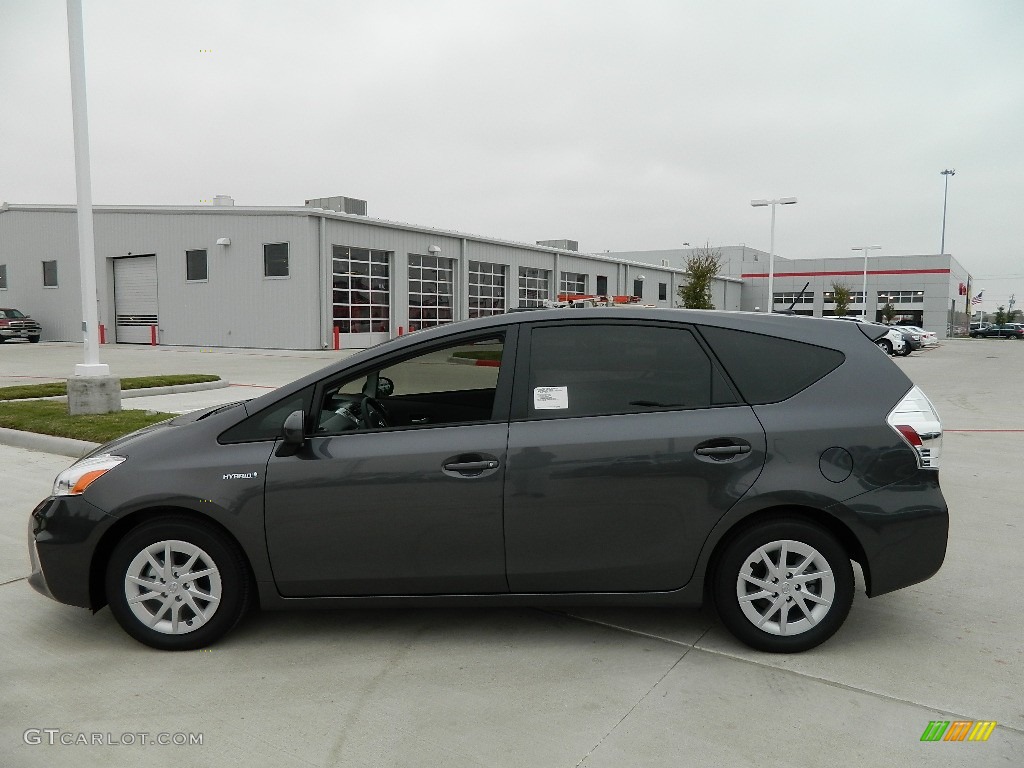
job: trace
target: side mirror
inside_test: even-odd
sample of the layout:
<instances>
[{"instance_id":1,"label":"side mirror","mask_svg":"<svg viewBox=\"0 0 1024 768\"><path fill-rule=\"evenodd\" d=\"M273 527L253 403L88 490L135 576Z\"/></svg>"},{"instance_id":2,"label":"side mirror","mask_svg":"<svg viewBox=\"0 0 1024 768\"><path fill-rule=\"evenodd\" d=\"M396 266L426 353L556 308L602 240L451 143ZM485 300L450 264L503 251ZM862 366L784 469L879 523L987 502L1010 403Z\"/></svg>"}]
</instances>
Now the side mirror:
<instances>
[{"instance_id":1,"label":"side mirror","mask_svg":"<svg viewBox=\"0 0 1024 768\"><path fill-rule=\"evenodd\" d=\"M296 410L289 414L285 420L282 427L282 438L285 444L291 446L299 447L303 444L305 439L304 432L304 412L301 410Z\"/></svg>"},{"instance_id":2,"label":"side mirror","mask_svg":"<svg viewBox=\"0 0 1024 768\"><path fill-rule=\"evenodd\" d=\"M388 378L382 376L378 378L375 399L383 399L389 397L394 391L394 381Z\"/></svg>"}]
</instances>

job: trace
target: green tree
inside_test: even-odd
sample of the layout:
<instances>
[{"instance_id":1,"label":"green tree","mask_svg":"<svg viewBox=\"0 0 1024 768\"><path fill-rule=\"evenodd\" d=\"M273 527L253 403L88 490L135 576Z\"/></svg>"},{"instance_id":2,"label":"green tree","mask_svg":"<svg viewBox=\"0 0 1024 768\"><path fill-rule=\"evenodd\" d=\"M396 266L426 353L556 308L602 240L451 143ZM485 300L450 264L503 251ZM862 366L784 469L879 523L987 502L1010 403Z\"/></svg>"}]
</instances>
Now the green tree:
<instances>
[{"instance_id":1,"label":"green tree","mask_svg":"<svg viewBox=\"0 0 1024 768\"><path fill-rule=\"evenodd\" d=\"M721 250L707 245L693 249L686 261L686 268L688 279L687 284L679 287L677 292L683 307L693 309L716 309L711 300L711 288L713 279L717 276L721 268L722 258Z\"/></svg>"},{"instance_id":2,"label":"green tree","mask_svg":"<svg viewBox=\"0 0 1024 768\"><path fill-rule=\"evenodd\" d=\"M846 315L851 302L852 294L851 286L844 283L834 281L831 285L834 297L835 305L834 315L841 317Z\"/></svg>"},{"instance_id":3,"label":"green tree","mask_svg":"<svg viewBox=\"0 0 1024 768\"><path fill-rule=\"evenodd\" d=\"M1008 316L1004 306L1000 305L997 309L997 312L995 313L994 322L997 325L1002 325L1008 322Z\"/></svg>"},{"instance_id":4,"label":"green tree","mask_svg":"<svg viewBox=\"0 0 1024 768\"><path fill-rule=\"evenodd\" d=\"M890 324L895 316L896 314L896 308L889 302L887 302L881 311L882 317L886 324Z\"/></svg>"}]
</instances>

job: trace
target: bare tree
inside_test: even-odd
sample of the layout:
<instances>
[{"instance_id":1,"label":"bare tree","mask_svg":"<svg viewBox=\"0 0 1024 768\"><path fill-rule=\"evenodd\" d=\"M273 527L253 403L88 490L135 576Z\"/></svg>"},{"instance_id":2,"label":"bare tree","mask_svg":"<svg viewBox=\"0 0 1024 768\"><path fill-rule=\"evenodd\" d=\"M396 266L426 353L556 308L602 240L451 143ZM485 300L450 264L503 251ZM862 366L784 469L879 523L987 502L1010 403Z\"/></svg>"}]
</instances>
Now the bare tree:
<instances>
[{"instance_id":1,"label":"bare tree","mask_svg":"<svg viewBox=\"0 0 1024 768\"><path fill-rule=\"evenodd\" d=\"M835 307L834 312L835 316L841 317L846 315L851 302L852 294L851 286L844 283L834 281L831 285L834 297Z\"/></svg>"},{"instance_id":2,"label":"bare tree","mask_svg":"<svg viewBox=\"0 0 1024 768\"><path fill-rule=\"evenodd\" d=\"M716 309L711 300L711 288L713 279L717 276L721 268L722 258L721 250L717 248L711 248L708 242L704 247L693 248L686 261L686 268L688 279L687 284L679 287L677 292L684 308L695 309Z\"/></svg>"}]
</instances>

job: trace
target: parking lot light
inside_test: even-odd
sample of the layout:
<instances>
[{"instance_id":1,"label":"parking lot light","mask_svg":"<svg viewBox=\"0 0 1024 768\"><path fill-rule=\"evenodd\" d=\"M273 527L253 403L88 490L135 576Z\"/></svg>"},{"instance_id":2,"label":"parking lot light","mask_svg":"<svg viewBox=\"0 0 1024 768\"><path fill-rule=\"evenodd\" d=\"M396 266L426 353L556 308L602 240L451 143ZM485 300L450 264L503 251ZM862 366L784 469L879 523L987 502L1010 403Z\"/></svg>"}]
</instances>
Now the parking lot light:
<instances>
[{"instance_id":1,"label":"parking lot light","mask_svg":"<svg viewBox=\"0 0 1024 768\"><path fill-rule=\"evenodd\" d=\"M774 242L775 220L775 207L778 205L791 205L797 203L797 198L793 197L787 197L772 200L764 199L759 199L751 200L751 206L756 207L762 207L771 206L771 226L768 281L768 300L767 311L770 315L774 309L773 280L774 280Z\"/></svg>"}]
</instances>

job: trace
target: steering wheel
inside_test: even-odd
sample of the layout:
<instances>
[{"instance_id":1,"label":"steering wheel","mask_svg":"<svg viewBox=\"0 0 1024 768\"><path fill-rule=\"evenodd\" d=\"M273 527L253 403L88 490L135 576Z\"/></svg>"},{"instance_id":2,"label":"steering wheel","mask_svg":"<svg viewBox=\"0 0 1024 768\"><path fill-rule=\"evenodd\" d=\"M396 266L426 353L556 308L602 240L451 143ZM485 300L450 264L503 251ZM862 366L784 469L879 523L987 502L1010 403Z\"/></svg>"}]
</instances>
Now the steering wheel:
<instances>
[{"instance_id":1,"label":"steering wheel","mask_svg":"<svg viewBox=\"0 0 1024 768\"><path fill-rule=\"evenodd\" d=\"M391 426L388 419L386 412L377 400L368 396L363 396L360 408L360 419L359 424L361 428L370 429L386 428Z\"/></svg>"}]
</instances>

